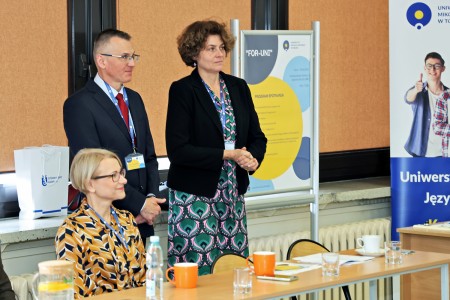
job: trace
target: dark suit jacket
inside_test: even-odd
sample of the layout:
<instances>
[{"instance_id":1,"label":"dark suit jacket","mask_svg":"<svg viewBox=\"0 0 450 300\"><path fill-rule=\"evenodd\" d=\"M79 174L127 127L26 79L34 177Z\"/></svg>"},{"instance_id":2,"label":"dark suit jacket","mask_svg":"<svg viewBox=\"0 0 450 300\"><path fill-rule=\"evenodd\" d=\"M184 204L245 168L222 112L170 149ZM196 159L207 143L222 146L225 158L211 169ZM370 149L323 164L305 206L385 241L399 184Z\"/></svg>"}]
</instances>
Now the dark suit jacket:
<instances>
[{"instance_id":1,"label":"dark suit jacket","mask_svg":"<svg viewBox=\"0 0 450 300\"><path fill-rule=\"evenodd\" d=\"M166 139L167 153L171 163L168 175L168 187L200 196L213 197L217 188L223 161L224 142L221 123L216 108L199 75L195 68L191 75L173 83L170 88L166 128ZM222 73L220 73L226 84L234 111L237 138L235 146L236 149L244 147L261 163L265 155L267 139L261 129L258 118L252 100L250 91L245 81L236 77ZM247 190L249 183L248 172L238 166L236 173L239 194L244 194Z\"/></svg>"},{"instance_id":2,"label":"dark suit jacket","mask_svg":"<svg viewBox=\"0 0 450 300\"><path fill-rule=\"evenodd\" d=\"M11 283L8 276L7 275L4 270L3 265L1 258L1 252L0 254L0 299L5 300L15 300L15 294L13 290L12 289Z\"/></svg>"},{"instance_id":3,"label":"dark suit jacket","mask_svg":"<svg viewBox=\"0 0 450 300\"><path fill-rule=\"evenodd\" d=\"M131 140L128 130L121 116L107 94L91 79L83 88L68 98L64 104L63 113L65 130L70 147L71 159L82 148L103 148L115 152L124 163L124 157L133 152ZM137 147L137 152L144 155L146 168L127 172L126 199L115 201L114 205L118 208L129 210L135 217L139 214L148 193L159 194L159 180L158 164L146 111L140 95L131 89L126 88L129 103L129 107L135 128ZM139 227L143 239L153 234L153 227L142 223Z\"/></svg>"}]
</instances>

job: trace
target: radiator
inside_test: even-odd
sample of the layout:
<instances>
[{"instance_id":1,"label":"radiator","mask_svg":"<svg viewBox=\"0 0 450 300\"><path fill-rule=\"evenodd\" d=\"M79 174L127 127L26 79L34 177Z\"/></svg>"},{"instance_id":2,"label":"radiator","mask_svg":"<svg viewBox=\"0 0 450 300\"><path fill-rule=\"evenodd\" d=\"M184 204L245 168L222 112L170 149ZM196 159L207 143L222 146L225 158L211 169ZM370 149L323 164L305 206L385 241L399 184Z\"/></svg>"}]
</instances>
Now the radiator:
<instances>
[{"instance_id":1,"label":"radiator","mask_svg":"<svg viewBox=\"0 0 450 300\"><path fill-rule=\"evenodd\" d=\"M325 227L319 229L319 242L326 246L331 251L336 252L344 250L357 248L356 239L363 235L372 234L380 235L383 242L390 239L391 224L390 219L381 218L364 221L337 225ZM249 240L249 249L250 253L261 250L276 252L277 260L285 260L289 246L295 241L299 239L310 239L310 231L302 231L273 236L258 238ZM369 299L369 283L361 283L349 286L352 299ZM391 299L392 289L391 279L378 280L378 299ZM319 295L319 299L328 300L344 300L345 298L339 288L322 292ZM297 298L300 300L308 299L307 295L303 295Z\"/></svg>"}]
</instances>

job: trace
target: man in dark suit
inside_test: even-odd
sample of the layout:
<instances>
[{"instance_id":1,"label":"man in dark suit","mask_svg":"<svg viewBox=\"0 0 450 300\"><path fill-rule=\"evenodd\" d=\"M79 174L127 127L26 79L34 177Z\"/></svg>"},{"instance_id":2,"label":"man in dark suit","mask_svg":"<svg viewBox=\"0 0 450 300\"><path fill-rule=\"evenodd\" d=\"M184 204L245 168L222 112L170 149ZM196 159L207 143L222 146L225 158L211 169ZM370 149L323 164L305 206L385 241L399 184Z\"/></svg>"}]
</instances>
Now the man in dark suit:
<instances>
[{"instance_id":1,"label":"man in dark suit","mask_svg":"<svg viewBox=\"0 0 450 300\"><path fill-rule=\"evenodd\" d=\"M155 198L159 193L159 185L160 181L157 160L147 115L142 99L138 93L122 85L131 81L133 68L140 57L135 52L130 41L132 37L125 32L113 29L109 29L100 33L94 43L93 55L98 72L94 80L90 80L83 88L68 98L64 104L63 113L65 130L70 148L71 158L82 148L102 148L110 150L118 154L127 170L126 198L114 203L117 208L129 210L135 217L143 240L154 233L152 223L161 210L159 204L164 203L165 199Z\"/></svg>"}]
</instances>

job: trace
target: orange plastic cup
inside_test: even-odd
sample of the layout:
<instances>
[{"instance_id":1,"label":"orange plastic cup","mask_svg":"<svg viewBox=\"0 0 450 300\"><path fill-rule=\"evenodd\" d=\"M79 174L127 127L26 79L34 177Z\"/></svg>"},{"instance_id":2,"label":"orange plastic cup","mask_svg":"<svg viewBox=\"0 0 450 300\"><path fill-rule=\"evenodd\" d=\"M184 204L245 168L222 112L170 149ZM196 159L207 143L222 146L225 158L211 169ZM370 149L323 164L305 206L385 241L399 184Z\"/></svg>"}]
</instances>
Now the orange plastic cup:
<instances>
[{"instance_id":1,"label":"orange plastic cup","mask_svg":"<svg viewBox=\"0 0 450 300\"><path fill-rule=\"evenodd\" d=\"M168 268L166 272L166 277L168 281L176 286L176 288L194 288L197 286L198 274L198 265L195 263L188 263L184 262L182 263L177 263L172 267ZM174 273L174 281L169 277L169 273L172 269Z\"/></svg>"},{"instance_id":2,"label":"orange plastic cup","mask_svg":"<svg viewBox=\"0 0 450 300\"><path fill-rule=\"evenodd\" d=\"M247 266L252 269L257 276L269 276L273 277L274 275L275 270L276 256L274 252L264 251L257 251L259 252L255 252L247 258ZM253 262L253 269L250 265L249 259L252 258Z\"/></svg>"}]
</instances>

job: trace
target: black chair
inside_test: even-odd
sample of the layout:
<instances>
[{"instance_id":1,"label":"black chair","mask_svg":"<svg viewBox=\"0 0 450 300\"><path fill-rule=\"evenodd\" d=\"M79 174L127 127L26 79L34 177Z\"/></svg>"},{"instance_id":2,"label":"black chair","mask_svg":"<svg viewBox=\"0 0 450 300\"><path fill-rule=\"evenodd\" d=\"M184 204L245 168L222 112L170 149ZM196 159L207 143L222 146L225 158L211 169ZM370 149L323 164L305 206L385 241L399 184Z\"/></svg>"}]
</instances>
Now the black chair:
<instances>
[{"instance_id":1,"label":"black chair","mask_svg":"<svg viewBox=\"0 0 450 300\"><path fill-rule=\"evenodd\" d=\"M313 240L307 239L301 239L296 241L291 244L288 250L286 260L290 260L295 257L304 256L319 253L330 252L325 246ZM342 291L344 295L346 300L351 300L351 297L348 286L342 286ZM296 299L296 297L291 297L291 299Z\"/></svg>"}]
</instances>

